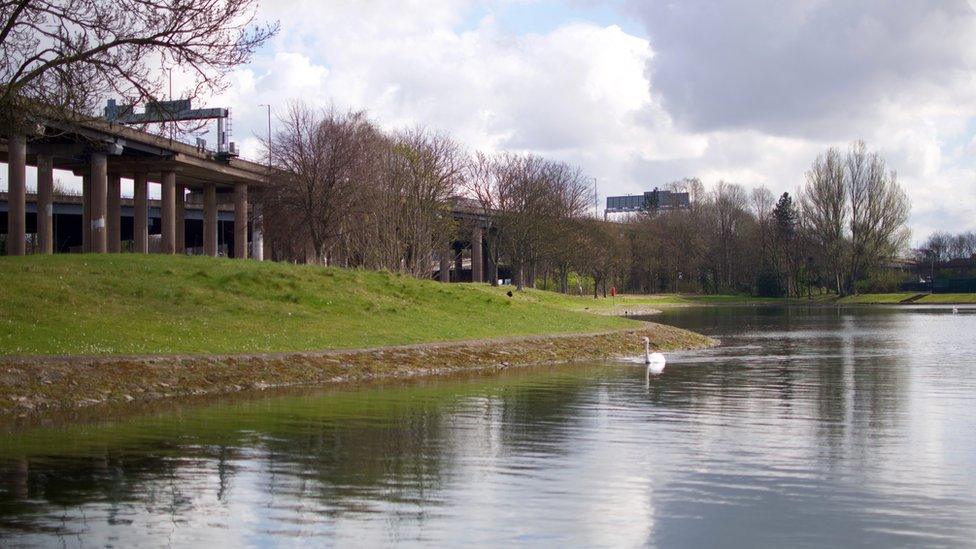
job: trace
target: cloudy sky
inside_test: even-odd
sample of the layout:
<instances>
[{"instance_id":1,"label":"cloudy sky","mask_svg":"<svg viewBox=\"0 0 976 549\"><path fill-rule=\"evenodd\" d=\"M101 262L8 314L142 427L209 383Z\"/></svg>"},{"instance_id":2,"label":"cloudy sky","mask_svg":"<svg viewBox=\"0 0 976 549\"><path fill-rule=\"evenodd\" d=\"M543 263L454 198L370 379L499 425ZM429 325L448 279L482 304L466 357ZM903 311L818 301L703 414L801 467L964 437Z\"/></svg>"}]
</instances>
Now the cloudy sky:
<instances>
[{"instance_id":1,"label":"cloudy sky","mask_svg":"<svg viewBox=\"0 0 976 549\"><path fill-rule=\"evenodd\" d=\"M256 154L256 134L266 131L262 103L272 103L280 114L294 99L325 106L368 110L377 122L390 129L421 124L449 132L473 149L530 151L579 164L598 180L600 195L635 193L687 176L698 176L709 186L722 179L750 186L764 185L777 192L796 190L815 155L829 146L846 147L852 140L863 139L896 169L913 202L912 226L917 240L932 230L976 230L976 11L967 0L839 0L670 1L500 0L481 2L458 0L263 0L260 17L281 20L282 33L234 76L232 89L219 100L234 107L235 135L246 154Z\"/></svg>"},{"instance_id":2,"label":"cloudy sky","mask_svg":"<svg viewBox=\"0 0 976 549\"><path fill-rule=\"evenodd\" d=\"M913 202L911 223L916 241L934 230L976 230L976 0L661 0L263 0L258 19L280 20L282 32L232 77L230 90L207 103L233 107L234 138L248 156L258 156L257 136L266 133L265 103L273 103L277 116L293 101L365 111L389 130L420 124L452 134L471 149L529 151L579 164L598 181L600 195L635 193L684 177L700 177L708 187L722 179L749 187L764 185L776 192L796 191L814 157L829 146L845 147L854 139L863 139L896 169Z\"/></svg>"}]
</instances>

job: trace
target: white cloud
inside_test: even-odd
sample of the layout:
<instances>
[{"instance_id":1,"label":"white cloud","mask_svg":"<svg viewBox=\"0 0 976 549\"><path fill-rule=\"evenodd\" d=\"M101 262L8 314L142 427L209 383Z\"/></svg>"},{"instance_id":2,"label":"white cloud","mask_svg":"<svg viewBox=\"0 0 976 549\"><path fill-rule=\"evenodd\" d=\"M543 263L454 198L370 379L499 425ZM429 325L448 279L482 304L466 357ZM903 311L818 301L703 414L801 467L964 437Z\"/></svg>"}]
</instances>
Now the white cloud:
<instances>
[{"instance_id":1,"label":"white cloud","mask_svg":"<svg viewBox=\"0 0 976 549\"><path fill-rule=\"evenodd\" d=\"M739 169L730 171L745 183L765 182L776 190L791 190L785 181L802 181L802 172L818 150L862 139L882 154L899 174L914 203L912 222L917 237L936 229L957 230L976 228L976 182L972 152L965 150L976 104L976 17L971 2L908 0L894 4L879 0L856 2L821 0L717 2L690 0L682 2L630 2L630 12L644 22L657 55L647 63L655 96L684 131L717 136L746 132L769 137L794 138L794 146L735 151L716 164L705 155L697 162L699 174L723 172L723 163ZM761 144L755 139L745 140L753 146Z\"/></svg>"},{"instance_id":2,"label":"white cloud","mask_svg":"<svg viewBox=\"0 0 976 549\"><path fill-rule=\"evenodd\" d=\"M473 149L526 150L577 163L599 180L601 194L637 192L685 176L699 176L709 185L720 179L794 192L817 152L862 138L887 158L914 200L912 223L917 237L936 229L976 229L976 148L969 133L976 100L976 36L972 9L965 3L908 1L894 11L889 3L816 0L752 2L634 2L620 17L636 16L647 28L647 37L630 35L619 26L570 19L544 32L513 34L497 22L497 10L520 9L519 3L500 0L477 6L472 1L379 1L265 2L261 16L281 19L282 34L234 76L234 85L218 101L234 108L236 139L247 155L256 155L267 117L259 104L271 102L279 114L295 99L321 106L368 110L374 119L390 130L419 123L450 133Z\"/></svg>"}]
</instances>

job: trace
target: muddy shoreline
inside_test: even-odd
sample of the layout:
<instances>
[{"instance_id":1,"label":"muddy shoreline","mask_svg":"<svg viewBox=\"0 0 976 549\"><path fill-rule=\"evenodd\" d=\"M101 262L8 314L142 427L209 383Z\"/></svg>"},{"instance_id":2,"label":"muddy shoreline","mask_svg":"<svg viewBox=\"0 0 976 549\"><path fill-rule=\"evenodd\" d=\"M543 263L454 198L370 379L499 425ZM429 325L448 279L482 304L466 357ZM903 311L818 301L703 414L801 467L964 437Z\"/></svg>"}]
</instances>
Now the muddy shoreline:
<instances>
[{"instance_id":1,"label":"muddy shoreline","mask_svg":"<svg viewBox=\"0 0 976 549\"><path fill-rule=\"evenodd\" d=\"M0 418L25 417L85 407L171 399L192 396L232 394L243 391L305 385L311 386L384 379L408 378L472 371L638 355L643 352L641 337L648 336L654 347L664 351L707 347L718 342L700 334L656 323L647 323L646 327L608 332L421 344L379 348L307 352L229 355L0 357Z\"/></svg>"}]
</instances>

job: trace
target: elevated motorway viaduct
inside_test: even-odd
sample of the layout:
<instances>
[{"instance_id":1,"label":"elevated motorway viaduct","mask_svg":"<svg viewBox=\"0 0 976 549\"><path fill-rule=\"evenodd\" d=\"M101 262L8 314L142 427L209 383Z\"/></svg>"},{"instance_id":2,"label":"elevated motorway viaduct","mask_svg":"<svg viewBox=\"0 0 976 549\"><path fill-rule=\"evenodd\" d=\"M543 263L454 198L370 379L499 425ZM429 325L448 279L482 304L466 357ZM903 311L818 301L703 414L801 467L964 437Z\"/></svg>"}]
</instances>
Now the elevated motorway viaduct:
<instances>
[{"instance_id":1,"label":"elevated motorway viaduct","mask_svg":"<svg viewBox=\"0 0 976 549\"><path fill-rule=\"evenodd\" d=\"M218 153L105 120L96 120L39 126L33 135L9 134L0 136L0 161L7 164L8 193L0 193L0 230L5 229L5 248L8 255L63 252L117 253L124 251L139 253L200 253L212 256L223 255L238 258L264 259L263 219L259 200L249 205L249 196L260 197L261 189L271 184L268 167L224 153ZM465 236L447 244L436 260L435 274L441 281L486 280L493 267L487 261L488 220L472 202L458 199L453 215L467 230ZM81 196L55 195L54 170L66 170L83 179ZM37 192L28 195L26 185L28 165L37 168ZM121 195L121 178L133 180L133 197L126 198ZM159 186L159 200L150 200L149 185Z\"/></svg>"}]
</instances>

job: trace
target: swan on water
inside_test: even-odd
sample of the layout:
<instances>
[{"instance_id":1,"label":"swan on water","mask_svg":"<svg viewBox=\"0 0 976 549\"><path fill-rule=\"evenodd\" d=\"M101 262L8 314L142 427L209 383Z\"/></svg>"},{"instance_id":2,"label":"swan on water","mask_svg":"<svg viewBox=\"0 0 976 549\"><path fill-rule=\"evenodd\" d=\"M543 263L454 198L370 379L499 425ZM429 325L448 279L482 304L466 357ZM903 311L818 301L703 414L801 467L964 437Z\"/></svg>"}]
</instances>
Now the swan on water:
<instances>
[{"instance_id":1,"label":"swan on water","mask_svg":"<svg viewBox=\"0 0 976 549\"><path fill-rule=\"evenodd\" d=\"M649 337L642 337L645 345L645 362L648 372L660 373L664 370L666 363L666 359L663 354L657 352L651 353L650 348Z\"/></svg>"},{"instance_id":2,"label":"swan on water","mask_svg":"<svg viewBox=\"0 0 976 549\"><path fill-rule=\"evenodd\" d=\"M957 314L958 312L958 308L954 306L952 308L952 312L953 314Z\"/></svg>"}]
</instances>

